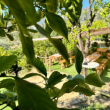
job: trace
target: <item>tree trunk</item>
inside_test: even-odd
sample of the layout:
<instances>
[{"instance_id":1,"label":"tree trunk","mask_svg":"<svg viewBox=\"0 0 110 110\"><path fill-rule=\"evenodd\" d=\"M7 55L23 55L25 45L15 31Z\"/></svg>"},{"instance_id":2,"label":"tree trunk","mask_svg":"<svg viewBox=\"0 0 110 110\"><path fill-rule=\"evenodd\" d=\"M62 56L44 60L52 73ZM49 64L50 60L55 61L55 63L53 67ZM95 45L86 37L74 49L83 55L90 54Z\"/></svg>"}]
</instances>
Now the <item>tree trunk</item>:
<instances>
[{"instance_id":1,"label":"tree trunk","mask_svg":"<svg viewBox=\"0 0 110 110\"><path fill-rule=\"evenodd\" d=\"M78 46L83 55L84 58L86 58L88 54L89 50L90 42L89 30L88 33L88 34L85 45L85 49L83 43L81 36L81 32L80 31L78 35L77 38L79 45ZM85 78L87 75L87 69L85 68L82 69L83 75Z\"/></svg>"},{"instance_id":2,"label":"tree trunk","mask_svg":"<svg viewBox=\"0 0 110 110\"><path fill-rule=\"evenodd\" d=\"M89 51L90 43L90 34L89 36L90 31L88 31L88 32L85 45L85 57L87 57Z\"/></svg>"},{"instance_id":3,"label":"tree trunk","mask_svg":"<svg viewBox=\"0 0 110 110\"><path fill-rule=\"evenodd\" d=\"M78 42L80 51L82 51L82 53L84 53L83 50L84 50L83 43L81 36L81 32L80 31L77 37Z\"/></svg>"},{"instance_id":4,"label":"tree trunk","mask_svg":"<svg viewBox=\"0 0 110 110\"><path fill-rule=\"evenodd\" d=\"M82 53L84 58L86 58L87 54L85 54L85 52L83 42L81 37L81 33L80 31L77 37L78 43L79 43L78 47ZM82 70L82 74L85 78L87 75L87 70L88 69L84 68Z\"/></svg>"},{"instance_id":5,"label":"tree trunk","mask_svg":"<svg viewBox=\"0 0 110 110\"><path fill-rule=\"evenodd\" d=\"M85 77L87 77L87 70L88 69L84 68L82 70L82 75Z\"/></svg>"}]
</instances>

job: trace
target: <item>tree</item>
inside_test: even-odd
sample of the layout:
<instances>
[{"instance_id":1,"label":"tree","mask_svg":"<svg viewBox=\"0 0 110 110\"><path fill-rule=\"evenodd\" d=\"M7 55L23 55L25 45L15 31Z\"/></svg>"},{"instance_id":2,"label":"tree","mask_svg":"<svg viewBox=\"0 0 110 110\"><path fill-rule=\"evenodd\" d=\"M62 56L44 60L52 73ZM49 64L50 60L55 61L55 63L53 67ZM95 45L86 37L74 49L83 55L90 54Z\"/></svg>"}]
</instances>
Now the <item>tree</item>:
<instances>
[{"instance_id":1,"label":"tree","mask_svg":"<svg viewBox=\"0 0 110 110\"><path fill-rule=\"evenodd\" d=\"M2 100L2 104L7 104L4 108L8 106L9 106L14 110L19 110L17 109L24 110L63 110L65 108L57 108L56 104L54 102L58 100L59 97L66 93L69 93L73 91L78 92L80 92L89 96L93 95L94 93L90 88L88 85L89 84L100 87L105 84L104 83L97 74L93 74L89 75L85 78L81 75L79 74L81 73L83 57L81 52L76 46L75 58L76 56L76 69L78 73L76 76L64 83L60 90L54 86L67 76L63 75L56 71L51 74L49 78L47 78L47 71L44 65L40 60L40 59L35 57L35 54L33 44L32 37L29 32L35 32L36 30L29 29L28 27L33 25L36 27L37 31L49 39L49 40L58 50L63 57L68 61L68 54L66 49L62 42L56 39L51 38L50 34L53 30L63 36L68 40L68 30L64 21L58 14L57 11L59 6L61 6L62 7L64 2L61 0L60 1L56 0L13 0L0 0L2 13L1 14L0 35L1 36L3 37L8 36L10 40L13 40L13 36L9 33L14 30L17 29L19 33L19 38L21 42L23 51L27 59L27 63L28 63L36 68L40 73L32 73L28 74L21 78L19 78L18 73L18 67L17 63L15 64L16 60L17 62L17 58L15 55L7 56L1 56L0 59L0 72L2 72L1 77L8 77L8 79L6 79L2 80L0 84L0 88L5 88L10 91L16 92L17 96L15 95L11 97L7 97L7 95L1 94L0 95ZM42 88L37 85L28 82L23 79L25 79L36 75L40 76L44 79L45 83L45 88ZM71 21L77 24L77 21L80 16L81 10L79 11L79 5L81 9L82 8L79 4L82 4L82 1L80 1L79 0L78 5L75 6L76 10L74 10L74 14L73 14L67 9L68 13L71 14L75 20ZM14 68L15 76L8 76L3 72L5 71L9 69L14 64ZM44 17L46 17L46 22L45 20L46 25L45 29L38 24L38 22ZM7 23L11 21L11 26L8 27ZM4 12L4 11L7 12L7 16L5 19ZM16 107L15 101L18 100L18 106ZM74 3L77 3L77 0L75 0ZM96 81L92 82L93 78Z\"/></svg>"},{"instance_id":2,"label":"tree","mask_svg":"<svg viewBox=\"0 0 110 110\"><path fill-rule=\"evenodd\" d=\"M104 20L105 18L105 21L109 23L109 27L110 25L110 20L109 22L110 14L109 15L110 7L110 2L107 3L105 2L102 7L103 7L100 11L100 15L101 15Z\"/></svg>"},{"instance_id":3,"label":"tree","mask_svg":"<svg viewBox=\"0 0 110 110\"><path fill-rule=\"evenodd\" d=\"M70 4L67 4L66 0L65 3L66 4L65 7L67 12L67 16L69 20L73 27L73 30L76 26L79 27L79 34L77 36L78 43L77 45L78 47L82 52L85 59L87 57L90 45L90 30L96 16L96 15L102 6L103 2L102 1L104 0L89 0L89 4L88 13L85 9L83 12L83 16L82 17L85 22L86 25L85 26L86 28L84 29L88 32L87 33L85 44L83 44L83 40L82 37L84 36L81 36L82 28L82 23L81 25L82 21L81 23L82 18L80 21L79 17L80 19L81 9L82 8L81 6L79 10L79 5L82 6L82 3L77 0L76 5L78 6L76 7L73 5L75 1L70 1ZM72 16L71 14L77 10L78 7L78 11L76 12L77 14L75 15L77 15L75 19L73 14ZM84 76L87 76L87 69L83 69ZM74 7L73 10L73 12L68 10L72 9L70 7ZM71 5L72 3L72 6Z\"/></svg>"}]
</instances>

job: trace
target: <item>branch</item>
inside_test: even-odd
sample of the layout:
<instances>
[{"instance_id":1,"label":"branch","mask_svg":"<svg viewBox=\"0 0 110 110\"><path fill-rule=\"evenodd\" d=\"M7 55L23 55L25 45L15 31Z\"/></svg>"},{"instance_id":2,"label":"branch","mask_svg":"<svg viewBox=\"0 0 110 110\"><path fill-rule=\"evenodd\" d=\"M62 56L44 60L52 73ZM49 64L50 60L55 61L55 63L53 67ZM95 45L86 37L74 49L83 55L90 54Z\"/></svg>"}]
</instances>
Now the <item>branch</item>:
<instances>
[{"instance_id":1,"label":"branch","mask_svg":"<svg viewBox=\"0 0 110 110\"><path fill-rule=\"evenodd\" d=\"M95 0L93 0L92 2L92 6L93 4Z\"/></svg>"},{"instance_id":2,"label":"branch","mask_svg":"<svg viewBox=\"0 0 110 110\"><path fill-rule=\"evenodd\" d=\"M91 26L94 20L98 11L93 14L95 15L92 15L91 21L90 20L87 26L88 27L90 27ZM90 26L90 21L91 23L91 24Z\"/></svg>"},{"instance_id":3,"label":"branch","mask_svg":"<svg viewBox=\"0 0 110 110\"><path fill-rule=\"evenodd\" d=\"M91 18L91 19L88 24L87 27L87 28L91 26L95 18L96 14L95 12L94 14Z\"/></svg>"},{"instance_id":4,"label":"branch","mask_svg":"<svg viewBox=\"0 0 110 110\"><path fill-rule=\"evenodd\" d=\"M35 6L38 7L43 13L43 8L36 4Z\"/></svg>"},{"instance_id":5,"label":"branch","mask_svg":"<svg viewBox=\"0 0 110 110\"><path fill-rule=\"evenodd\" d=\"M93 7L92 6L95 0L91 1L93 0L89 0L89 6Z\"/></svg>"},{"instance_id":6,"label":"branch","mask_svg":"<svg viewBox=\"0 0 110 110\"><path fill-rule=\"evenodd\" d=\"M80 30L81 33L81 24L79 19L78 22L78 26Z\"/></svg>"},{"instance_id":7,"label":"branch","mask_svg":"<svg viewBox=\"0 0 110 110\"><path fill-rule=\"evenodd\" d=\"M92 17L92 2L93 4L92 0L89 0L89 24L87 25L92 25L91 21Z\"/></svg>"},{"instance_id":8,"label":"branch","mask_svg":"<svg viewBox=\"0 0 110 110\"><path fill-rule=\"evenodd\" d=\"M92 25L92 21L93 22L97 12L93 14L95 15L92 15L92 6L95 0L91 1L93 0L89 0L89 15L90 19L89 17L89 22L87 26L88 27L90 27Z\"/></svg>"},{"instance_id":9,"label":"branch","mask_svg":"<svg viewBox=\"0 0 110 110\"><path fill-rule=\"evenodd\" d=\"M8 29L12 26L15 26L15 24L12 25L8 27L7 26L5 27L0 27L0 29Z\"/></svg>"},{"instance_id":10,"label":"branch","mask_svg":"<svg viewBox=\"0 0 110 110\"><path fill-rule=\"evenodd\" d=\"M4 29L8 29L8 27L0 27L0 28Z\"/></svg>"},{"instance_id":11,"label":"branch","mask_svg":"<svg viewBox=\"0 0 110 110\"><path fill-rule=\"evenodd\" d=\"M93 22L96 15L96 13L94 13L94 15L92 17L91 22Z\"/></svg>"},{"instance_id":12,"label":"branch","mask_svg":"<svg viewBox=\"0 0 110 110\"><path fill-rule=\"evenodd\" d=\"M94 3L90 0L89 1L89 7L92 7L92 3Z\"/></svg>"}]
</instances>

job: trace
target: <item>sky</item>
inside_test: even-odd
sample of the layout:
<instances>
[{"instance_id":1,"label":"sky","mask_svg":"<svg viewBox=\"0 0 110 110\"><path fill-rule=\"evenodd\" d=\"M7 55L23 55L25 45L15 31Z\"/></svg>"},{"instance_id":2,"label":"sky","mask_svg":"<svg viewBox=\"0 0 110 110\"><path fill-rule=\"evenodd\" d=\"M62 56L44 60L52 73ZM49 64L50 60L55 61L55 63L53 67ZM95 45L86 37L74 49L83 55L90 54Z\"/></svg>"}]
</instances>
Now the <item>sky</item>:
<instances>
[{"instance_id":1,"label":"sky","mask_svg":"<svg viewBox=\"0 0 110 110\"><path fill-rule=\"evenodd\" d=\"M89 4L88 0L83 0L83 8L89 7ZM110 0L103 0L107 2L108 1L110 1Z\"/></svg>"},{"instance_id":2,"label":"sky","mask_svg":"<svg viewBox=\"0 0 110 110\"><path fill-rule=\"evenodd\" d=\"M88 0L83 0L83 8L85 8L89 6L89 4Z\"/></svg>"}]
</instances>

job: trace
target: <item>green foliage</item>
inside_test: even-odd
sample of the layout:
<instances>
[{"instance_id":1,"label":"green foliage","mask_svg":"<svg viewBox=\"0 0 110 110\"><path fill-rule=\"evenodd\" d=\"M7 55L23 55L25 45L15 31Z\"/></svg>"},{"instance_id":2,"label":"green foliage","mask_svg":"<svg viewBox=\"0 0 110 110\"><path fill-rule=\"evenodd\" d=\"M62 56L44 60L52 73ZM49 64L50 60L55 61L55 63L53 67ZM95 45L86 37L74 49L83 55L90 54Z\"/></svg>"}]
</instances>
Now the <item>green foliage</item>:
<instances>
[{"instance_id":1,"label":"green foliage","mask_svg":"<svg viewBox=\"0 0 110 110\"><path fill-rule=\"evenodd\" d=\"M0 19L2 16L2 5L0 3Z\"/></svg>"},{"instance_id":2,"label":"green foliage","mask_svg":"<svg viewBox=\"0 0 110 110\"><path fill-rule=\"evenodd\" d=\"M50 12L47 13L46 11L46 19L47 23L51 29L52 29L57 32L61 35L65 37L67 40L68 38L68 30L66 26L66 24L62 18L60 16Z\"/></svg>"},{"instance_id":3,"label":"green foliage","mask_svg":"<svg viewBox=\"0 0 110 110\"><path fill-rule=\"evenodd\" d=\"M59 108L59 110L80 110L76 108L72 109L71 109Z\"/></svg>"},{"instance_id":4,"label":"green foliage","mask_svg":"<svg viewBox=\"0 0 110 110\"><path fill-rule=\"evenodd\" d=\"M29 1L31 0L22 0L24 1L20 0L17 0L16 4L14 5L19 4L23 11L26 12L26 16L24 17L27 17L28 22L32 24L33 26L36 22L36 13L34 5L33 7L33 2L34 0ZM17 4L17 2L18 2L18 3Z\"/></svg>"},{"instance_id":5,"label":"green foliage","mask_svg":"<svg viewBox=\"0 0 110 110\"><path fill-rule=\"evenodd\" d=\"M16 95L11 92L7 91L6 91L2 93L0 93L0 97L1 105L4 104L5 104L13 109L16 107L15 100L16 102L17 98Z\"/></svg>"},{"instance_id":6,"label":"green foliage","mask_svg":"<svg viewBox=\"0 0 110 110\"><path fill-rule=\"evenodd\" d=\"M15 78L16 89L17 91L18 96L19 108L22 110L26 109L29 110L29 109L36 110L45 110L43 109L47 110L50 110L55 109L53 110L58 110L57 108L48 95L45 90L42 89L38 86L34 84L28 82L19 78ZM24 95L21 95L22 94Z\"/></svg>"},{"instance_id":7,"label":"green foliage","mask_svg":"<svg viewBox=\"0 0 110 110\"><path fill-rule=\"evenodd\" d=\"M55 87L50 87L52 88L48 88L47 91L50 97L56 97L60 89L59 89Z\"/></svg>"},{"instance_id":8,"label":"green foliage","mask_svg":"<svg viewBox=\"0 0 110 110\"><path fill-rule=\"evenodd\" d=\"M101 28L106 27L108 26L107 22L104 21L106 20L97 20L95 21L94 21L91 27L91 29L97 29Z\"/></svg>"},{"instance_id":9,"label":"green foliage","mask_svg":"<svg viewBox=\"0 0 110 110\"><path fill-rule=\"evenodd\" d=\"M82 68L83 56L81 51L76 47L75 50L75 66L78 73L79 75L81 72Z\"/></svg>"},{"instance_id":10,"label":"green foliage","mask_svg":"<svg viewBox=\"0 0 110 110\"><path fill-rule=\"evenodd\" d=\"M34 55L33 44L32 39L33 38L24 36L22 32L21 32L19 36L22 44L23 52L26 56L28 59L28 63L32 64L33 63Z\"/></svg>"},{"instance_id":11,"label":"green foliage","mask_svg":"<svg viewBox=\"0 0 110 110\"><path fill-rule=\"evenodd\" d=\"M97 42L94 42L90 48L90 53L93 53L97 51L97 48L99 48L99 46Z\"/></svg>"},{"instance_id":12,"label":"green foliage","mask_svg":"<svg viewBox=\"0 0 110 110\"><path fill-rule=\"evenodd\" d=\"M82 6L82 1L84 0L73 0L75 1L69 0L64 0L64 5L66 9L67 13L67 17L74 23L72 24L76 24L81 14Z\"/></svg>"},{"instance_id":13,"label":"green foliage","mask_svg":"<svg viewBox=\"0 0 110 110\"><path fill-rule=\"evenodd\" d=\"M65 74L63 75L56 71L54 71L50 76L48 80L48 86L50 86L50 87L55 85L61 81L61 80L67 76Z\"/></svg>"},{"instance_id":14,"label":"green foliage","mask_svg":"<svg viewBox=\"0 0 110 110\"><path fill-rule=\"evenodd\" d=\"M46 20L45 19L45 23L46 27L45 25L45 31L50 35L52 31L52 30L48 25Z\"/></svg>"},{"instance_id":15,"label":"green foliage","mask_svg":"<svg viewBox=\"0 0 110 110\"><path fill-rule=\"evenodd\" d=\"M86 78L86 83L90 84L91 85L98 86L96 87L101 87L105 84L101 79L99 75L95 73L93 73L89 74Z\"/></svg>"},{"instance_id":16,"label":"green foliage","mask_svg":"<svg viewBox=\"0 0 110 110\"><path fill-rule=\"evenodd\" d=\"M10 91L14 91L14 86L15 84L13 79L9 78L10 79L5 79L1 81L0 86L0 88L5 88Z\"/></svg>"},{"instance_id":17,"label":"green foliage","mask_svg":"<svg viewBox=\"0 0 110 110\"><path fill-rule=\"evenodd\" d=\"M67 51L64 45L60 40L52 38L50 36L42 27L37 24L36 25L36 26L40 33L47 37L51 43L55 46L59 53L68 61L69 56L68 55ZM56 29L58 28L56 27L55 27ZM52 14L52 13L51 12L51 14ZM53 22L53 21L52 20L52 22ZM64 26L65 28L65 25ZM60 28L61 28L61 27L60 26Z\"/></svg>"},{"instance_id":18,"label":"green foliage","mask_svg":"<svg viewBox=\"0 0 110 110\"><path fill-rule=\"evenodd\" d=\"M83 107L82 108L81 110L97 110L95 109L101 110L105 110L109 109L109 105L108 107L105 107L105 105L97 103L94 103L89 106Z\"/></svg>"},{"instance_id":19,"label":"green foliage","mask_svg":"<svg viewBox=\"0 0 110 110\"><path fill-rule=\"evenodd\" d=\"M73 89L74 90L72 91L79 92L88 96L94 95L94 93L87 84L84 84L84 87L77 86Z\"/></svg>"},{"instance_id":20,"label":"green foliage","mask_svg":"<svg viewBox=\"0 0 110 110\"><path fill-rule=\"evenodd\" d=\"M102 1L104 0L95 0L94 7L93 8L94 12L97 12L99 9L101 5L102 7Z\"/></svg>"},{"instance_id":21,"label":"green foliage","mask_svg":"<svg viewBox=\"0 0 110 110\"><path fill-rule=\"evenodd\" d=\"M27 65L25 56L24 55L22 52L22 51L21 47L19 47L14 49L10 49L6 52L10 54L8 55L13 54L11 55L16 55L17 57L18 67L22 67L23 71L25 69L26 70L28 65Z\"/></svg>"},{"instance_id":22,"label":"green foliage","mask_svg":"<svg viewBox=\"0 0 110 110\"><path fill-rule=\"evenodd\" d=\"M86 85L85 87L85 81L84 77L80 75L76 75L75 77L68 81L64 83L61 89L58 94L58 97L62 96L64 93L69 93L73 91L76 85L80 86L80 87L88 89ZM82 91L84 94L83 90ZM90 88L89 87L89 89L90 89ZM79 89L79 91L80 91L80 90ZM78 91L77 90L77 92L78 92ZM92 95L92 94L91 93L91 95Z\"/></svg>"},{"instance_id":23,"label":"green foliage","mask_svg":"<svg viewBox=\"0 0 110 110\"><path fill-rule=\"evenodd\" d=\"M5 37L5 31L2 29L0 29L0 35L1 37Z\"/></svg>"},{"instance_id":24,"label":"green foliage","mask_svg":"<svg viewBox=\"0 0 110 110\"><path fill-rule=\"evenodd\" d=\"M33 64L32 64L36 69L37 67L37 70L46 76L47 76L47 71L43 63L44 62L41 62L39 58L34 58Z\"/></svg>"},{"instance_id":25,"label":"green foliage","mask_svg":"<svg viewBox=\"0 0 110 110\"><path fill-rule=\"evenodd\" d=\"M36 13L36 21L38 22L42 19L44 15L43 13L39 8Z\"/></svg>"},{"instance_id":26,"label":"green foliage","mask_svg":"<svg viewBox=\"0 0 110 110\"><path fill-rule=\"evenodd\" d=\"M28 31L33 33L37 33L37 31L33 29L28 29Z\"/></svg>"},{"instance_id":27,"label":"green foliage","mask_svg":"<svg viewBox=\"0 0 110 110\"><path fill-rule=\"evenodd\" d=\"M47 57L51 55L56 53L57 52L55 48L53 47L52 43L47 40L45 41L34 41L34 46L35 54L42 57L45 57L45 51L47 53ZM42 60L42 59L41 58L41 60Z\"/></svg>"},{"instance_id":28,"label":"green foliage","mask_svg":"<svg viewBox=\"0 0 110 110\"><path fill-rule=\"evenodd\" d=\"M46 37L49 38L51 36L38 24L36 24L36 27L39 32Z\"/></svg>"},{"instance_id":29,"label":"green foliage","mask_svg":"<svg viewBox=\"0 0 110 110\"><path fill-rule=\"evenodd\" d=\"M23 34L26 34L27 35L28 34L26 29L26 24L25 25L26 17L25 17L25 14L19 3L18 3L18 1L15 1L13 2L13 0L9 1L8 0L4 0L5 3L6 3L6 5L8 6L13 15L13 14L16 20L16 21L17 22L20 29L23 30ZM12 4L12 2L14 3ZM20 0L20 1L22 1ZM25 2L26 2L26 1ZM27 4L27 3L26 4ZM32 6L32 5L31 5ZM16 6L17 6L17 7Z\"/></svg>"},{"instance_id":30,"label":"green foliage","mask_svg":"<svg viewBox=\"0 0 110 110\"><path fill-rule=\"evenodd\" d=\"M47 75L46 69L44 65L40 60L41 59L35 58L35 53L34 52L32 38L30 37L25 37L21 32L20 38L22 43L23 49L24 54L26 55L28 59L27 60L28 63L32 65L42 73L45 75Z\"/></svg>"},{"instance_id":31,"label":"green foliage","mask_svg":"<svg viewBox=\"0 0 110 110\"><path fill-rule=\"evenodd\" d=\"M55 46L60 54L68 61L69 58L68 53L64 45L60 40L51 38L51 34L52 30L56 31L58 33L68 39L68 30L64 21L63 18L58 15L58 6L62 6L60 7L65 8L67 12L71 18L70 20L75 24L76 24L80 16L82 7L82 0L81 1L77 0L72 1L72 0L59 1L57 0L49 1L51 0L23 0L25 1L19 0L14 0L16 1L10 0L0 0L0 10L5 12L4 16L3 16L1 11L0 12L0 25L1 29L0 32L0 36L5 37L7 34L7 38L8 36L10 40L13 40L13 35L10 33L15 30L19 31L19 37L22 45L23 53L25 54L26 58L28 64L30 64L36 68L42 75L38 73L31 73L21 78L19 78L17 74L18 73L17 69L15 72L17 76L13 76L14 80L12 79L5 79L1 81L0 86L2 88L6 88L10 90L11 91L15 90L16 94L17 92L17 97L12 96L10 100L9 98L9 103L5 102L9 106L13 106L12 109L17 108L21 109L19 110L25 110L23 109L30 110L63 110L67 110L63 108L57 108L56 104L50 98L54 99L58 98L64 94L69 93L73 91L80 92L87 95L92 96L90 95L94 94L87 84L87 83L93 85L101 87L104 84L98 76L93 74L93 76L88 75L86 79L84 77L80 75L82 62L83 58L81 53L77 48L76 51L76 67L77 71L79 74L64 83L60 90L54 86L59 83L62 79L66 77L66 75L63 75L58 72L53 72L50 76L48 80L47 77L47 71L43 63L41 62L39 58L35 58L34 46L33 44L32 37L30 32L39 32L43 35L48 38L51 43ZM25 56L21 55L21 51L19 49L17 50L11 51L9 52L17 55L17 57L15 55L7 56L1 56L0 59L0 72L5 71L11 67L15 62L17 58L18 56L18 59L19 63L25 61L20 59ZM36 75L41 76L45 81L45 88L42 89L42 88L34 84L28 82L23 79L25 79ZM40 26L37 22L39 22L39 21L46 16L46 25L45 29ZM36 27L38 31L34 30L34 31L28 26L32 26L32 25ZM16 101L18 97L18 107L15 106L15 99ZM1 98L7 100L5 95L1 94ZM46 46L44 44L45 48L43 47L41 51L45 50ZM8 27L7 25L8 23L12 24ZM2 74L1 77L7 77ZM74 34L77 35L78 31ZM2 4L4 8L1 8ZM94 83L92 80L95 79ZM37 45L37 49L39 48ZM14 65L17 66L18 68L18 65ZM7 96L9 95L8 93Z\"/></svg>"},{"instance_id":32,"label":"green foliage","mask_svg":"<svg viewBox=\"0 0 110 110\"><path fill-rule=\"evenodd\" d=\"M10 34L6 34L7 36L10 40L11 41L15 40L14 39L12 35Z\"/></svg>"},{"instance_id":33,"label":"green foliage","mask_svg":"<svg viewBox=\"0 0 110 110\"><path fill-rule=\"evenodd\" d=\"M69 57L66 49L64 45L60 40L52 38L48 39L51 41L58 51L64 58L65 59L68 61Z\"/></svg>"},{"instance_id":34,"label":"green foliage","mask_svg":"<svg viewBox=\"0 0 110 110\"><path fill-rule=\"evenodd\" d=\"M23 77L22 78L22 79L26 79L34 76L41 76L45 81L45 77L40 74L34 73L29 73L31 74L27 74Z\"/></svg>"},{"instance_id":35,"label":"green foliage","mask_svg":"<svg viewBox=\"0 0 110 110\"><path fill-rule=\"evenodd\" d=\"M15 24L8 27L8 33L10 33L16 30L16 25Z\"/></svg>"},{"instance_id":36,"label":"green foliage","mask_svg":"<svg viewBox=\"0 0 110 110\"><path fill-rule=\"evenodd\" d=\"M0 72L10 69L12 65L16 62L17 58L15 55L10 55L12 56L0 56L0 63L1 67L0 68Z\"/></svg>"},{"instance_id":37,"label":"green foliage","mask_svg":"<svg viewBox=\"0 0 110 110\"><path fill-rule=\"evenodd\" d=\"M8 47L8 50L7 50L2 47L0 47L0 56L7 56L12 55L16 55L18 63L18 67L22 67L23 70L27 70L27 66L26 59L22 52L21 47L15 48L13 49Z\"/></svg>"},{"instance_id":38,"label":"green foliage","mask_svg":"<svg viewBox=\"0 0 110 110\"><path fill-rule=\"evenodd\" d=\"M103 7L100 12L100 14L107 22L109 20L109 16L110 6L110 2L107 3L106 1L103 5Z\"/></svg>"},{"instance_id":39,"label":"green foliage","mask_svg":"<svg viewBox=\"0 0 110 110\"><path fill-rule=\"evenodd\" d=\"M47 5L47 9L49 12L53 12L53 13L57 11L58 9L59 2L58 4L59 0L46 0L45 4Z\"/></svg>"},{"instance_id":40,"label":"green foliage","mask_svg":"<svg viewBox=\"0 0 110 110\"><path fill-rule=\"evenodd\" d=\"M6 51L3 47L0 47L0 56L6 56L10 55L10 51Z\"/></svg>"},{"instance_id":41,"label":"green foliage","mask_svg":"<svg viewBox=\"0 0 110 110\"><path fill-rule=\"evenodd\" d=\"M69 42L67 40L63 39L62 41L67 49L68 52L73 52L74 55L74 49L75 51L74 46L75 46L74 41L72 37L74 35L70 36L70 33L68 37L70 38L68 38Z\"/></svg>"}]
</instances>

